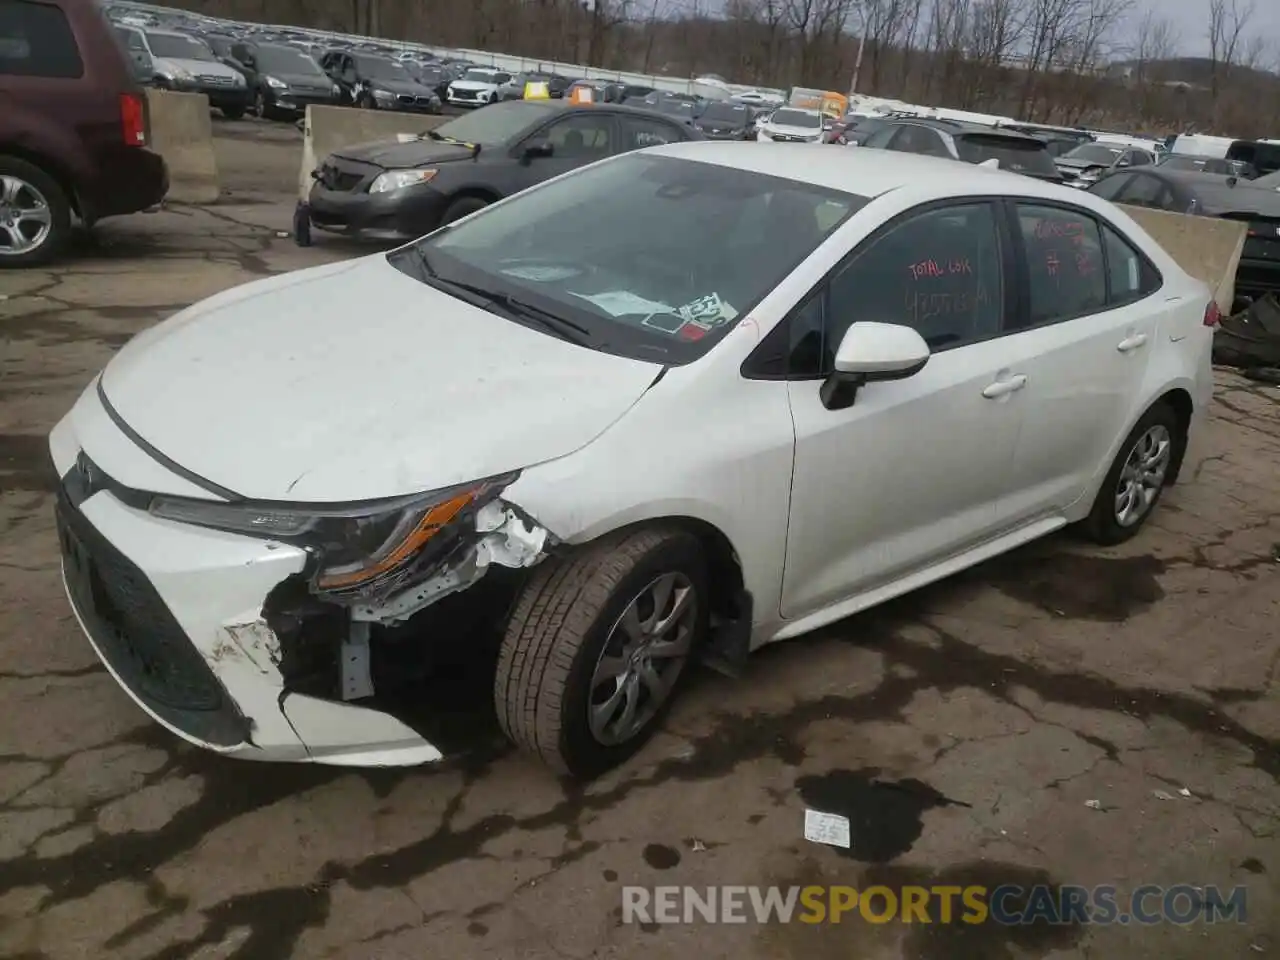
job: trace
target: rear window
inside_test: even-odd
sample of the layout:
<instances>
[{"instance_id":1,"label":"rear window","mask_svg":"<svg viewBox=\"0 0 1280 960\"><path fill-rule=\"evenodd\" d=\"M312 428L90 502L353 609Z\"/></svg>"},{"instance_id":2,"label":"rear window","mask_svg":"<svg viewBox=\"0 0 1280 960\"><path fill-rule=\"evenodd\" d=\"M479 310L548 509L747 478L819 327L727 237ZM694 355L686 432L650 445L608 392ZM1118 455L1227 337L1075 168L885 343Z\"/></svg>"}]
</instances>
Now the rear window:
<instances>
[{"instance_id":1,"label":"rear window","mask_svg":"<svg viewBox=\"0 0 1280 960\"><path fill-rule=\"evenodd\" d=\"M63 12L54 6L29 0L0 0L0 75L58 78L80 78L84 71L74 34Z\"/></svg>"},{"instance_id":2,"label":"rear window","mask_svg":"<svg viewBox=\"0 0 1280 960\"><path fill-rule=\"evenodd\" d=\"M955 137L959 159L972 163L981 163L994 159L998 160L1000 169L1027 175L1044 176L1055 178L1059 176L1052 157L1042 142L1025 139L983 134L967 134Z\"/></svg>"}]
</instances>

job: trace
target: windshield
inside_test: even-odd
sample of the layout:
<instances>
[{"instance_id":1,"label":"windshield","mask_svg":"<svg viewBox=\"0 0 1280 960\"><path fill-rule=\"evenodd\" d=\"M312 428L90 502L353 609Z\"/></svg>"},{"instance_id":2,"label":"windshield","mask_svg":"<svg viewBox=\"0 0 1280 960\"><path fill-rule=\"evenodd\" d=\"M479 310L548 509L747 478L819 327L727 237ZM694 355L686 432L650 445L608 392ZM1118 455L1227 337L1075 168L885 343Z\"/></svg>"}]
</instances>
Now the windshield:
<instances>
[{"instance_id":1,"label":"windshield","mask_svg":"<svg viewBox=\"0 0 1280 960\"><path fill-rule=\"evenodd\" d=\"M720 102L709 104L701 115L701 119L743 125L749 120L749 110L742 105Z\"/></svg>"},{"instance_id":2,"label":"windshield","mask_svg":"<svg viewBox=\"0 0 1280 960\"><path fill-rule=\"evenodd\" d=\"M165 34L148 33L147 38L153 55L161 58L182 59L205 61L215 61L216 57L208 46L194 38Z\"/></svg>"},{"instance_id":3,"label":"windshield","mask_svg":"<svg viewBox=\"0 0 1280 960\"><path fill-rule=\"evenodd\" d=\"M775 125L819 129L822 125L822 118L819 114L793 109L784 108L778 110L772 115L770 122Z\"/></svg>"},{"instance_id":4,"label":"windshield","mask_svg":"<svg viewBox=\"0 0 1280 960\"><path fill-rule=\"evenodd\" d=\"M1027 175L1037 175L1058 178L1059 174L1051 156L1042 142L1036 140L978 134L957 136L955 140L959 158L969 163L980 163L994 159L998 160L1000 169Z\"/></svg>"},{"instance_id":5,"label":"windshield","mask_svg":"<svg viewBox=\"0 0 1280 960\"><path fill-rule=\"evenodd\" d=\"M1109 166L1117 160L1123 152L1121 148L1092 143L1074 148L1063 155L1062 159L1072 161L1080 161L1100 165Z\"/></svg>"},{"instance_id":6,"label":"windshield","mask_svg":"<svg viewBox=\"0 0 1280 960\"><path fill-rule=\"evenodd\" d=\"M455 294L459 283L488 294L494 312L580 341L590 348L667 364L687 363L702 355L819 246L845 219L868 202L866 198L760 173L665 156L634 153L606 161L528 191L388 255L391 263L407 275ZM504 312L514 304L528 310Z\"/></svg>"},{"instance_id":7,"label":"windshield","mask_svg":"<svg viewBox=\"0 0 1280 960\"><path fill-rule=\"evenodd\" d=\"M441 137L486 146L504 144L525 131L530 125L560 111L557 107L543 101L533 100L525 101L521 100L494 104L449 120L434 129L433 133Z\"/></svg>"},{"instance_id":8,"label":"windshield","mask_svg":"<svg viewBox=\"0 0 1280 960\"><path fill-rule=\"evenodd\" d=\"M495 83L495 72L488 70L468 70L462 78L463 80L484 83Z\"/></svg>"},{"instance_id":9,"label":"windshield","mask_svg":"<svg viewBox=\"0 0 1280 960\"><path fill-rule=\"evenodd\" d=\"M257 50L255 59L258 70L262 72L321 77L325 75L312 58L294 49L285 47L262 47Z\"/></svg>"},{"instance_id":10,"label":"windshield","mask_svg":"<svg viewBox=\"0 0 1280 960\"><path fill-rule=\"evenodd\" d=\"M695 103L688 101L670 97L664 97L659 100L657 105L659 110L664 113L675 115L690 117L695 114Z\"/></svg>"},{"instance_id":11,"label":"windshield","mask_svg":"<svg viewBox=\"0 0 1280 960\"><path fill-rule=\"evenodd\" d=\"M393 80L405 81L411 78L408 72L402 65L397 62L385 58L361 56L356 59L360 75L370 79Z\"/></svg>"},{"instance_id":12,"label":"windshield","mask_svg":"<svg viewBox=\"0 0 1280 960\"><path fill-rule=\"evenodd\" d=\"M1163 159L1159 165L1165 169L1224 175L1230 175L1234 173L1233 165L1228 161L1220 158L1179 155L1171 155Z\"/></svg>"}]
</instances>

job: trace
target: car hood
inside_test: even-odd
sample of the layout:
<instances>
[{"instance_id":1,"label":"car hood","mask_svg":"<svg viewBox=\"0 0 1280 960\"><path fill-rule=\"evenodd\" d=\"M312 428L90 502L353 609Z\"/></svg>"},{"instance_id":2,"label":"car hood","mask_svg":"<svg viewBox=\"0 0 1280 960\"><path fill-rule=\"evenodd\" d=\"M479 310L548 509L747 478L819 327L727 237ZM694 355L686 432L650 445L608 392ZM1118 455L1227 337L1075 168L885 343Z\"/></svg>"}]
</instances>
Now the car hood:
<instances>
[{"instance_id":1,"label":"car hood","mask_svg":"<svg viewBox=\"0 0 1280 960\"><path fill-rule=\"evenodd\" d=\"M432 94L431 90L416 82L408 79L372 79L367 82L368 88L372 90L384 90L392 93L419 96L428 96Z\"/></svg>"},{"instance_id":2,"label":"car hood","mask_svg":"<svg viewBox=\"0 0 1280 960\"><path fill-rule=\"evenodd\" d=\"M820 137L823 133L822 129L785 125L770 124L765 125L761 131L768 135L773 135L807 137Z\"/></svg>"},{"instance_id":3,"label":"car hood","mask_svg":"<svg viewBox=\"0 0 1280 960\"><path fill-rule=\"evenodd\" d=\"M1092 161L1076 158L1054 158L1055 165L1061 169L1073 171L1080 171L1088 169L1101 168L1106 168L1110 166L1109 164Z\"/></svg>"},{"instance_id":4,"label":"car hood","mask_svg":"<svg viewBox=\"0 0 1280 960\"><path fill-rule=\"evenodd\" d=\"M438 141L428 138L412 140L406 143L384 140L342 147L333 155L348 159L377 165L387 169L403 169L432 164L472 159L474 152L468 145Z\"/></svg>"},{"instance_id":5,"label":"car hood","mask_svg":"<svg viewBox=\"0 0 1280 960\"><path fill-rule=\"evenodd\" d=\"M450 87L456 90L477 91L484 91L495 90L501 85L495 82L473 81L456 80L450 83Z\"/></svg>"},{"instance_id":6,"label":"car hood","mask_svg":"<svg viewBox=\"0 0 1280 960\"><path fill-rule=\"evenodd\" d=\"M162 67L168 67L181 69L193 75L214 76L233 78L241 76L239 72L221 62L181 58L153 58L153 62Z\"/></svg>"},{"instance_id":7,"label":"car hood","mask_svg":"<svg viewBox=\"0 0 1280 960\"><path fill-rule=\"evenodd\" d=\"M280 73L276 72L269 75L285 83L291 88L300 89L320 90L331 93L334 82L324 75Z\"/></svg>"},{"instance_id":8,"label":"car hood","mask_svg":"<svg viewBox=\"0 0 1280 960\"><path fill-rule=\"evenodd\" d=\"M593 351L499 317L415 281L377 255L295 272L235 288L193 306L134 338L114 357L102 375L101 389L120 418L144 441L183 468L248 498L305 502L349 502L426 491L518 469L566 455L586 445L626 413L656 379L661 366Z\"/></svg>"}]
</instances>

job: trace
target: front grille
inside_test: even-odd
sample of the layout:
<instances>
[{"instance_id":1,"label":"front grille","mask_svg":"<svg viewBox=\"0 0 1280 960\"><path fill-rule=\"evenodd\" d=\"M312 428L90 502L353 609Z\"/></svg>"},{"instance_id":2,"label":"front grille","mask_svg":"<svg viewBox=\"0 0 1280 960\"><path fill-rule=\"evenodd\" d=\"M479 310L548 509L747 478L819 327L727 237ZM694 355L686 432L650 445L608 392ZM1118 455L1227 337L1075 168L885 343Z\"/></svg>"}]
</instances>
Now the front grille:
<instances>
[{"instance_id":1,"label":"front grille","mask_svg":"<svg viewBox=\"0 0 1280 960\"><path fill-rule=\"evenodd\" d=\"M364 181L365 174L342 170L331 164L326 163L321 169L320 182L328 189L335 192L352 192Z\"/></svg>"},{"instance_id":2,"label":"front grille","mask_svg":"<svg viewBox=\"0 0 1280 960\"><path fill-rule=\"evenodd\" d=\"M478 92L466 90L456 90L452 92L453 99L476 99L478 96Z\"/></svg>"},{"instance_id":3,"label":"front grille","mask_svg":"<svg viewBox=\"0 0 1280 960\"><path fill-rule=\"evenodd\" d=\"M415 96L402 94L397 96L397 101L402 104L409 105L413 105L415 102Z\"/></svg>"},{"instance_id":4,"label":"front grille","mask_svg":"<svg viewBox=\"0 0 1280 960\"><path fill-rule=\"evenodd\" d=\"M232 78L218 75L198 75L197 80L202 83L206 84L222 86L231 86L234 82Z\"/></svg>"},{"instance_id":5,"label":"front grille","mask_svg":"<svg viewBox=\"0 0 1280 960\"><path fill-rule=\"evenodd\" d=\"M203 742L228 746L246 742L249 727L204 660L144 573L90 524L73 502L71 490L76 486L64 480L56 502L55 515L64 574L70 596L80 618L102 656L120 681L161 720Z\"/></svg>"},{"instance_id":6,"label":"front grille","mask_svg":"<svg viewBox=\"0 0 1280 960\"><path fill-rule=\"evenodd\" d=\"M418 106L428 107L433 103L433 98L426 96L419 96L415 99Z\"/></svg>"}]
</instances>

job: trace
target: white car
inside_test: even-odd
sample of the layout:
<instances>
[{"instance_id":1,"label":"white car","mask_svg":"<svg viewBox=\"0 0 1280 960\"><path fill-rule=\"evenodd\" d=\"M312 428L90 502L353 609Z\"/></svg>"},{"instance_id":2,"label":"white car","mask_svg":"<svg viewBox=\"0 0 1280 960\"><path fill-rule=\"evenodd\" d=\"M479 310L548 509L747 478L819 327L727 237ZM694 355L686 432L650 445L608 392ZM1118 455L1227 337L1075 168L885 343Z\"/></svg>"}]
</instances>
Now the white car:
<instances>
[{"instance_id":1,"label":"white car","mask_svg":"<svg viewBox=\"0 0 1280 960\"><path fill-rule=\"evenodd\" d=\"M824 117L819 111L789 107L783 107L773 112L758 129L757 141L819 143L823 142L824 128Z\"/></svg>"},{"instance_id":2,"label":"white car","mask_svg":"<svg viewBox=\"0 0 1280 960\"><path fill-rule=\"evenodd\" d=\"M492 69L474 68L466 71L460 79L452 81L447 88L447 99L450 104L461 106L479 106L493 103L500 99L500 88L512 79L512 75L508 72Z\"/></svg>"},{"instance_id":3,"label":"white car","mask_svg":"<svg viewBox=\"0 0 1280 960\"><path fill-rule=\"evenodd\" d=\"M1211 394L1210 350L1216 316L1207 286L1187 275L1122 209L1082 192L940 159L880 151L819 151L797 166L792 148L694 142L623 154L538 185L393 251L263 279L201 301L132 339L90 385L49 437L60 486L57 511L67 595L106 667L147 713L186 740L232 756L356 765L418 764L441 756L374 683L405 656L478 645L485 633L458 625L487 617L502 640L492 687L497 715L510 738L557 770L588 777L624 760L654 731L694 656L733 673L756 647L798 636L1077 522L1102 544L1134 536L1175 477Z\"/></svg>"}]
</instances>

